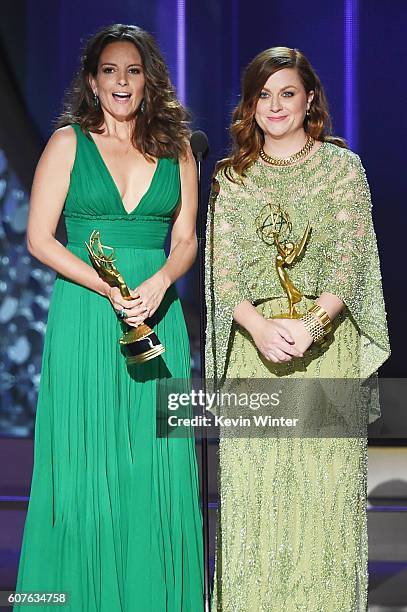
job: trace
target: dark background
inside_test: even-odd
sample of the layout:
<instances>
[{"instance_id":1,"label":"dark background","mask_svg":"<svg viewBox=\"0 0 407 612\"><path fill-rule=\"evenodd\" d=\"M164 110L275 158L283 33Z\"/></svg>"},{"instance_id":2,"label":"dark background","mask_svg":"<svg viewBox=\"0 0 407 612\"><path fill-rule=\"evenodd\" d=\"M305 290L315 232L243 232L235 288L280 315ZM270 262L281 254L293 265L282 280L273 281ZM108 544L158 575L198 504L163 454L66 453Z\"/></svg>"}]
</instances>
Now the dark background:
<instances>
[{"instance_id":1,"label":"dark background","mask_svg":"<svg viewBox=\"0 0 407 612\"><path fill-rule=\"evenodd\" d=\"M115 22L136 24L150 31L158 40L181 98L192 112L194 128L207 131L212 152L205 163L204 190L206 194L214 162L227 152L230 114L238 99L241 69L260 51L270 46L283 45L299 48L307 55L319 74L328 95L335 133L346 137L351 146L362 158L371 187L374 210L374 219L379 245L392 351L392 356L380 371L383 376L401 377L406 375L404 348L406 341L405 274L406 206L406 109L407 93L405 45L407 6L403 0L387 3L377 0L317 0L311 3L295 0L289 2L225 0L152 0L141 2L130 0L86 0L66 2L59 0L14 0L0 5L0 236L0 347L2 354L0 398L0 434L31 435L39 377L42 343L53 276L25 253L24 235L29 189L35 164L61 109L61 100L77 67L83 41L100 28ZM196 267L179 286L192 336L192 358L197 365L198 300Z\"/></svg>"}]
</instances>

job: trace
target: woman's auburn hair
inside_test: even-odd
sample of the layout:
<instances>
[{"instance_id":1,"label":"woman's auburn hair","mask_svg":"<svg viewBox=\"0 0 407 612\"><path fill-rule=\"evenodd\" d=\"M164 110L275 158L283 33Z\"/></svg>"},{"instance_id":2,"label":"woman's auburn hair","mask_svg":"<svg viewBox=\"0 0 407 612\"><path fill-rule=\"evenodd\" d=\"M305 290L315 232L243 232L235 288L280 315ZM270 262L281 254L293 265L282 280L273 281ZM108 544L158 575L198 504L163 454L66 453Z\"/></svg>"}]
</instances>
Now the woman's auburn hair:
<instances>
[{"instance_id":1,"label":"woman's auburn hair","mask_svg":"<svg viewBox=\"0 0 407 612\"><path fill-rule=\"evenodd\" d=\"M264 134L255 119L256 107L263 87L271 75L285 68L291 68L296 69L303 84L306 94L314 90L314 95L309 112L304 121L304 128L307 133L316 140L333 143L340 147L347 148L346 140L331 135L332 126L326 97L322 85L318 76L308 60L300 50L286 47L273 47L262 52L255 57L246 68L243 74L241 100L233 112L230 130L232 143L230 155L217 163L216 172L223 170L227 178L233 182L237 182L245 177L247 169L259 158L260 150L264 144Z\"/></svg>"},{"instance_id":2,"label":"woman's auburn hair","mask_svg":"<svg viewBox=\"0 0 407 612\"><path fill-rule=\"evenodd\" d=\"M96 77L101 54L104 48L110 43L127 41L135 45L141 56L145 79L144 102L144 111L137 110L134 130L132 136L133 145L148 159L165 157L172 158L185 157L190 134L188 113L177 99L175 92L170 80L167 68L157 44L151 35L137 26L119 24L115 24L101 30L87 41L82 55L80 68L65 97L63 111L56 124L57 128L75 123L79 125L86 136L88 131L103 133L104 116L100 105L94 107L94 95L90 85L90 76Z\"/></svg>"}]
</instances>

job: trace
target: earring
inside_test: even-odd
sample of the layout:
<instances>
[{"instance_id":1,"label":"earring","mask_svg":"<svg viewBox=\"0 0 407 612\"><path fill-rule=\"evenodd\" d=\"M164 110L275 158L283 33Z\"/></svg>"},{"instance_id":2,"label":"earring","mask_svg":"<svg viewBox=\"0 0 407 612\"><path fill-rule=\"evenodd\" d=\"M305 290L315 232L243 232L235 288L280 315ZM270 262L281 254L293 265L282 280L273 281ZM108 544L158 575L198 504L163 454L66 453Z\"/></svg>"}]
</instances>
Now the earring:
<instances>
[{"instance_id":1,"label":"earring","mask_svg":"<svg viewBox=\"0 0 407 612\"><path fill-rule=\"evenodd\" d=\"M306 115L309 116L310 116L310 109L307 109Z\"/></svg>"},{"instance_id":2,"label":"earring","mask_svg":"<svg viewBox=\"0 0 407 612\"><path fill-rule=\"evenodd\" d=\"M95 92L94 94L93 105L96 110L99 107L100 103L99 98Z\"/></svg>"},{"instance_id":3,"label":"earring","mask_svg":"<svg viewBox=\"0 0 407 612\"><path fill-rule=\"evenodd\" d=\"M140 105L140 113L144 113L146 108L145 100L144 97Z\"/></svg>"}]
</instances>

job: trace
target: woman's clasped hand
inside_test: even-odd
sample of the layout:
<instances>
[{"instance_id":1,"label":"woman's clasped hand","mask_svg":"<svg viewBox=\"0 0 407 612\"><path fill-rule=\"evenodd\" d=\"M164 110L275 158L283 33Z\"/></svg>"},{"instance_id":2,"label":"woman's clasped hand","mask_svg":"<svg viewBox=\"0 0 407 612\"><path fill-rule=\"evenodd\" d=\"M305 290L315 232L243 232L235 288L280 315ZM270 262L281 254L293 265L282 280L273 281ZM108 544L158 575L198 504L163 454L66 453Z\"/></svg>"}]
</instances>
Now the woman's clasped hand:
<instances>
[{"instance_id":1,"label":"woman's clasped hand","mask_svg":"<svg viewBox=\"0 0 407 612\"><path fill-rule=\"evenodd\" d=\"M313 342L313 338L299 319L269 319L263 318L258 321L256 326L252 331L252 337L259 351L266 359L275 363L290 362L293 358L303 357L305 351L310 347Z\"/></svg>"},{"instance_id":2,"label":"woman's clasped hand","mask_svg":"<svg viewBox=\"0 0 407 612\"><path fill-rule=\"evenodd\" d=\"M162 273L158 272L146 280L133 290L130 290L131 299L125 299L118 288L107 285L106 290L106 295L115 310L118 314L123 313L121 318L125 319L126 324L136 327L142 323L156 312L163 299L169 284Z\"/></svg>"}]
</instances>

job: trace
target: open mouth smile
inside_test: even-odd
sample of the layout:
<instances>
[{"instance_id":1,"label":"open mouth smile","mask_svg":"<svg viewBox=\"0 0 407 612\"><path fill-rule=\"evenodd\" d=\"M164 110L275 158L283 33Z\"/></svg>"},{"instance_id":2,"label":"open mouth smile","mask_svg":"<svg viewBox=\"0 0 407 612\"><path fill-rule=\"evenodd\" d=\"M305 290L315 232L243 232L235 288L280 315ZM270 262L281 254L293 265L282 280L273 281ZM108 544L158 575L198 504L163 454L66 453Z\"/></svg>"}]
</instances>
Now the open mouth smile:
<instances>
[{"instance_id":1,"label":"open mouth smile","mask_svg":"<svg viewBox=\"0 0 407 612\"><path fill-rule=\"evenodd\" d=\"M116 101L123 104L127 103L130 99L132 94L131 93L123 92L113 92L112 95L115 101Z\"/></svg>"}]
</instances>

